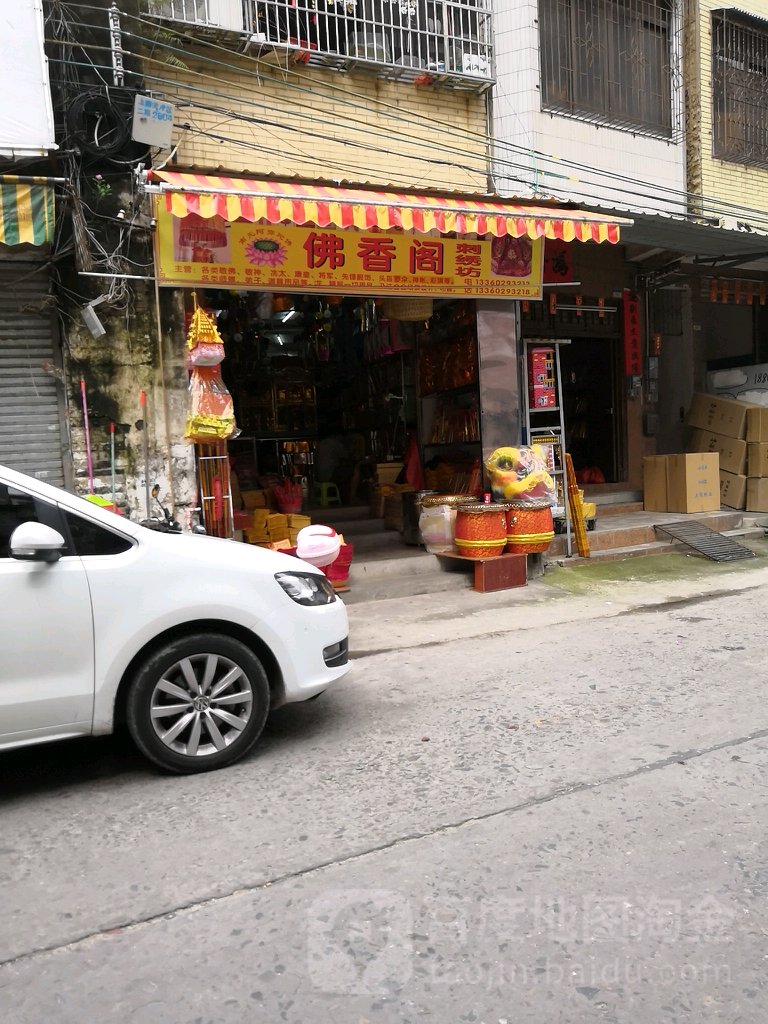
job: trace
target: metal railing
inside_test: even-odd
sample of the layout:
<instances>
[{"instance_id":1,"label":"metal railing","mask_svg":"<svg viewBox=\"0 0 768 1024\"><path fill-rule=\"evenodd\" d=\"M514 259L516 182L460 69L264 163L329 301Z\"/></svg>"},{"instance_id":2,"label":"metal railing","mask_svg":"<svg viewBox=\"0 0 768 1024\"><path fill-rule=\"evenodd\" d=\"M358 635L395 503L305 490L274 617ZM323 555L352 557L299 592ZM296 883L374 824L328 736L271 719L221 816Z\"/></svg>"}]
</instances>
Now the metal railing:
<instances>
[{"instance_id":1,"label":"metal railing","mask_svg":"<svg viewBox=\"0 0 768 1024\"><path fill-rule=\"evenodd\" d=\"M344 66L362 63L387 68L392 75L413 78L419 73L440 78L446 76L472 77L489 82L493 79L493 46L491 0L248 0L252 33L265 43L294 45L305 50L311 63L315 57L327 59L318 62Z\"/></svg>"},{"instance_id":2,"label":"metal railing","mask_svg":"<svg viewBox=\"0 0 768 1024\"><path fill-rule=\"evenodd\" d=\"M257 47L296 50L306 63L343 68L363 66L387 78L425 79L472 88L484 88L494 81L492 0L147 0L148 10L157 17L243 33L252 52Z\"/></svg>"}]
</instances>

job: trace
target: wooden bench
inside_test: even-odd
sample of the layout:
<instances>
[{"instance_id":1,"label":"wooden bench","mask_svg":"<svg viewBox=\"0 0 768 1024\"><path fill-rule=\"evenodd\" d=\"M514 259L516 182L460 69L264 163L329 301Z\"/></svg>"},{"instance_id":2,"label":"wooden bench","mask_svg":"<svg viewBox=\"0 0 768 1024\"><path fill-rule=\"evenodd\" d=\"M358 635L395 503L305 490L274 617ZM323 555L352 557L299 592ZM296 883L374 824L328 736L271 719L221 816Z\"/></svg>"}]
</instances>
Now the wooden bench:
<instances>
[{"instance_id":1,"label":"wooden bench","mask_svg":"<svg viewBox=\"0 0 768 1024\"><path fill-rule=\"evenodd\" d=\"M437 555L438 559L453 563L459 562L474 566L474 589L478 592L484 593L520 587L527 585L527 558L526 554L506 553L496 556L480 558L472 558L457 554L447 553Z\"/></svg>"}]
</instances>

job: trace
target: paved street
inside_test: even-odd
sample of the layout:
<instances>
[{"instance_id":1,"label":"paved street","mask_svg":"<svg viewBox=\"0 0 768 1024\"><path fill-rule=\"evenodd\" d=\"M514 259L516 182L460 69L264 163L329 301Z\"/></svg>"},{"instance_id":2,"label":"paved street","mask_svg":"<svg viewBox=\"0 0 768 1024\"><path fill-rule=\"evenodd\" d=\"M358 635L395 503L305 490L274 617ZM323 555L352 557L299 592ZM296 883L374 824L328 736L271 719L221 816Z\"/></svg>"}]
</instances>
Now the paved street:
<instances>
[{"instance_id":1,"label":"paved street","mask_svg":"<svg viewBox=\"0 0 768 1024\"><path fill-rule=\"evenodd\" d=\"M157 776L122 739L46 747L2 755L0 810L0 1020L8 1024L316 1022L542 1024L658 1024L683 1021L764 1024L768 1016L768 841L766 837L768 740L763 642L767 571L742 572L733 592L725 576L693 586L682 600L674 583L656 586L654 602L637 601L619 585L609 599L520 597L520 614L509 596L447 619L436 612L436 598L424 599L421 619L393 651L386 618L360 617L358 650L367 650L347 680L316 702L277 712L256 755L224 772L189 779Z\"/></svg>"}]
</instances>

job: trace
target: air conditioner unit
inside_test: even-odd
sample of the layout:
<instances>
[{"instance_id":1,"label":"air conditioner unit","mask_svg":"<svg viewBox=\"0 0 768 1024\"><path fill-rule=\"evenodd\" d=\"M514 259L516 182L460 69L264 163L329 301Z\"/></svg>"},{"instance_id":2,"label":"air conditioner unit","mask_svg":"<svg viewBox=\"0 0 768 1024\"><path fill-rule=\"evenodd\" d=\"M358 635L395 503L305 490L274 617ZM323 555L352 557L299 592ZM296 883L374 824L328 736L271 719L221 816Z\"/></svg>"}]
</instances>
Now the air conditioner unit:
<instances>
[{"instance_id":1,"label":"air conditioner unit","mask_svg":"<svg viewBox=\"0 0 768 1024\"><path fill-rule=\"evenodd\" d=\"M245 23L243 0L151 0L148 6L151 14L157 17L182 22L187 24L235 32L243 32Z\"/></svg>"},{"instance_id":2,"label":"air conditioner unit","mask_svg":"<svg viewBox=\"0 0 768 1024\"><path fill-rule=\"evenodd\" d=\"M234 32L244 32L244 7L243 0L208 0L208 24L214 26Z\"/></svg>"}]
</instances>

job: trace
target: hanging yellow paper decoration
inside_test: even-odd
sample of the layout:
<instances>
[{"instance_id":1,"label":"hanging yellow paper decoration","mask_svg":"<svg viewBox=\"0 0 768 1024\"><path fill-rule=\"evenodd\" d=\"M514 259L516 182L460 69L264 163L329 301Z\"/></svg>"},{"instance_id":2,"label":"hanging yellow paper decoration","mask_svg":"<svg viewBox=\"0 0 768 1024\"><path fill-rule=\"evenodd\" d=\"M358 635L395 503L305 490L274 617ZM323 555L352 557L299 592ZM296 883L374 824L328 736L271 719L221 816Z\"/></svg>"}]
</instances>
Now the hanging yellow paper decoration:
<instances>
[{"instance_id":1,"label":"hanging yellow paper decoration","mask_svg":"<svg viewBox=\"0 0 768 1024\"><path fill-rule=\"evenodd\" d=\"M204 443L230 439L239 433L235 420L232 398L222 379L220 365L224 357L224 345L213 318L198 306L196 295L193 291L194 310L187 336L190 370L191 412L187 419L185 434L186 439L193 442Z\"/></svg>"},{"instance_id":2,"label":"hanging yellow paper decoration","mask_svg":"<svg viewBox=\"0 0 768 1024\"><path fill-rule=\"evenodd\" d=\"M225 354L223 341L218 331L213 317L198 305L196 293L192 293L194 309L187 336L188 358L190 366L214 366L222 362Z\"/></svg>"}]
</instances>

